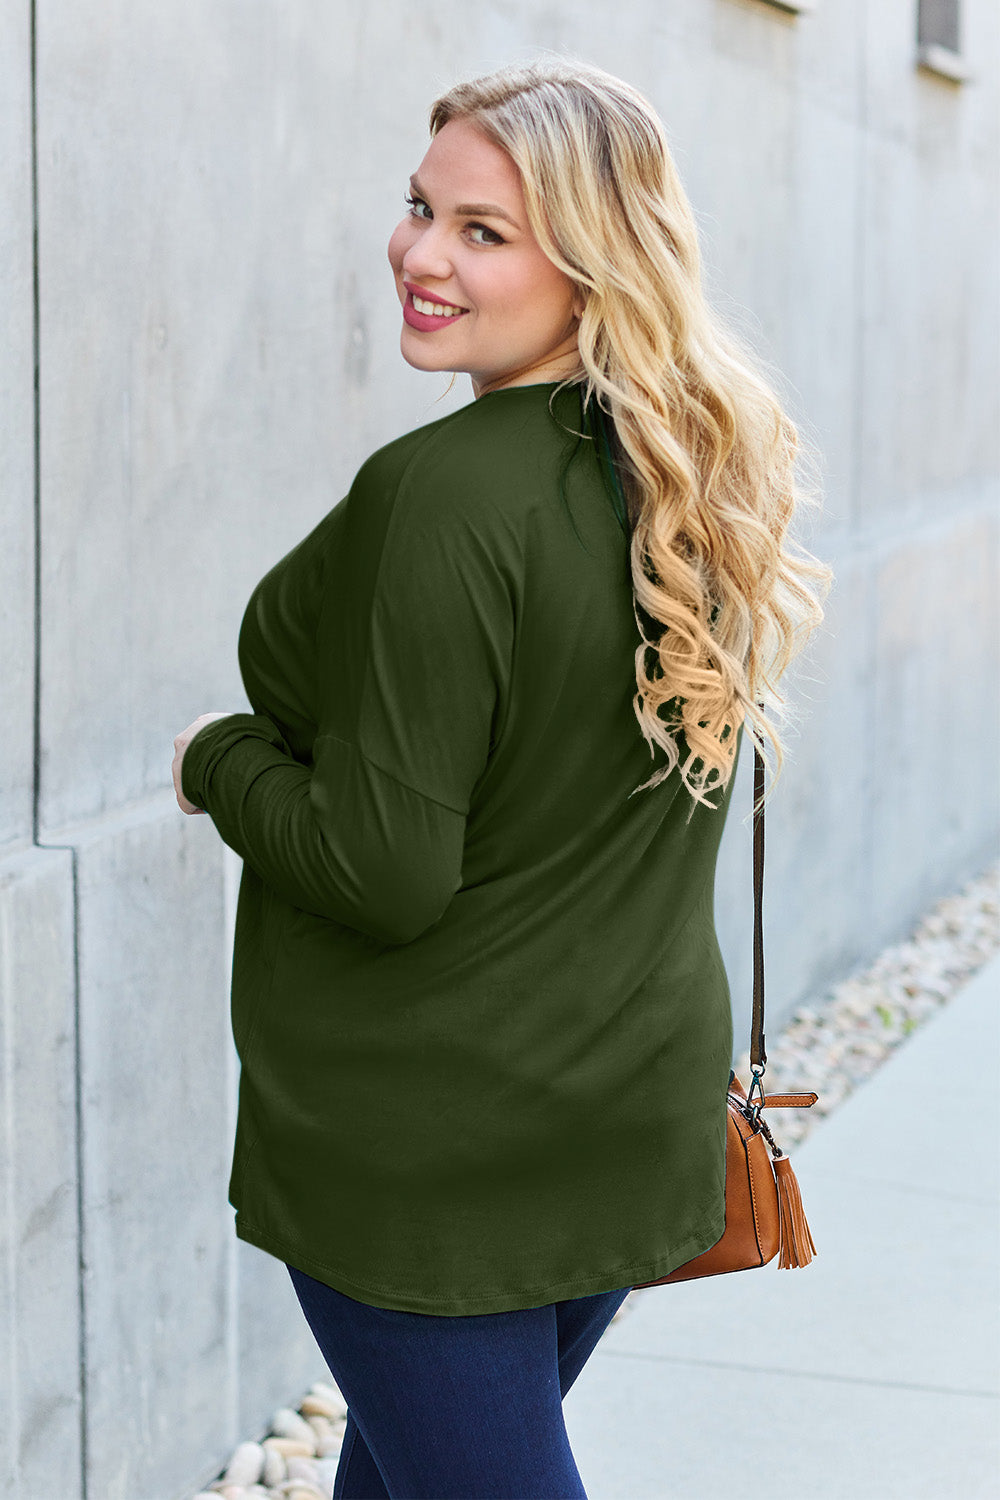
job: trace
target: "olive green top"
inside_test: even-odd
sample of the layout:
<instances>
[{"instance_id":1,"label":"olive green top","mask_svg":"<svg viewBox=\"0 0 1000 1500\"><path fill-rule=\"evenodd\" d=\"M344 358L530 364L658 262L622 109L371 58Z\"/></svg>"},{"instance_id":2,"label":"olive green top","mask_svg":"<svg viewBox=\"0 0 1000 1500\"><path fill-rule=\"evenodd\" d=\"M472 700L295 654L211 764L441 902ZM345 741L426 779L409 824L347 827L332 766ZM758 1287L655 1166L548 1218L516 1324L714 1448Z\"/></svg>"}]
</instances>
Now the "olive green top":
<instances>
[{"instance_id":1,"label":"olive green top","mask_svg":"<svg viewBox=\"0 0 1000 1500\"><path fill-rule=\"evenodd\" d=\"M244 861L233 950L232 1027L242 1070L230 1196L237 1236L370 1306L462 1316L536 1306L654 1280L714 1244L724 1229L726 1094L733 1043L729 988L713 920L714 874L733 778L711 808L693 803L676 770L656 788L629 794L667 761L642 738L633 706L638 632L630 583L628 538L582 420L580 387L550 383L497 390L384 446L363 464L345 498L255 587L242 622L238 657L252 710L204 726L185 752L182 788Z\"/></svg>"}]
</instances>

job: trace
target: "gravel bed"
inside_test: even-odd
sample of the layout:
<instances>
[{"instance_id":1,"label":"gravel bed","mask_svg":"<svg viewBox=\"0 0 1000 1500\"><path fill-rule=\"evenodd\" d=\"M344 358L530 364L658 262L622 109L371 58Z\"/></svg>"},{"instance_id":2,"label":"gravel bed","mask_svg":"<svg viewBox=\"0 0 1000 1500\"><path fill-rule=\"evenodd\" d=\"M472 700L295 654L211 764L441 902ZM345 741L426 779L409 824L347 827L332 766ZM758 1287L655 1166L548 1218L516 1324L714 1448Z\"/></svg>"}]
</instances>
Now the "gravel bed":
<instances>
[{"instance_id":1,"label":"gravel bed","mask_svg":"<svg viewBox=\"0 0 1000 1500\"><path fill-rule=\"evenodd\" d=\"M906 940L883 951L871 966L852 974L821 997L797 1008L778 1036L767 1045L765 1092L816 1090L820 1100L809 1109L768 1110L766 1117L779 1145L790 1150L875 1071L910 1034L951 999L958 989L1000 949L1000 865L994 865L929 911ZM272 1416L270 1432L261 1442L247 1441L237 1445L222 1475L195 1496L196 1500L330 1500L346 1421L347 1404L334 1383L328 1379L314 1383L295 1409L282 1407ZM750 1083L749 1054L743 1053L735 1067L745 1086ZM625 1317L641 1289L628 1297L612 1321Z\"/></svg>"}]
</instances>

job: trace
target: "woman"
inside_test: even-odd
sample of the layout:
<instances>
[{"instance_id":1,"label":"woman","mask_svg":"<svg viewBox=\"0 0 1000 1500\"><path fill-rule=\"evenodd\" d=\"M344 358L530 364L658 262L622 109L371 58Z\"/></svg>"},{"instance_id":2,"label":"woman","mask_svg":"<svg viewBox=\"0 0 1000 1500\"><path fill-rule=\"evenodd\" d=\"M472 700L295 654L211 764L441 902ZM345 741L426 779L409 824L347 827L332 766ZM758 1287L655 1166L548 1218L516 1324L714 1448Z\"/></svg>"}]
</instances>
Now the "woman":
<instances>
[{"instance_id":1,"label":"woman","mask_svg":"<svg viewBox=\"0 0 1000 1500\"><path fill-rule=\"evenodd\" d=\"M174 778L183 811L205 810L244 863L235 937L232 1018L242 1077L230 1194L238 1236L285 1261L306 1316L350 1408L335 1496L584 1496L562 1420L561 1400L632 1285L659 1278L716 1242L724 1227L725 1101L733 1043L729 988L713 924L713 878L745 718L782 753L772 720L777 680L823 612L808 582L827 583L828 569L785 546L796 502L796 432L743 351L718 326L701 296L696 230L655 112L633 88L594 68L561 62L508 69L450 90L431 109L431 141L387 250L403 312L401 354L414 368L468 372L474 399L462 409L387 444L364 463L345 498L255 588L242 624L238 653L253 714L203 715L175 740Z\"/></svg>"}]
</instances>

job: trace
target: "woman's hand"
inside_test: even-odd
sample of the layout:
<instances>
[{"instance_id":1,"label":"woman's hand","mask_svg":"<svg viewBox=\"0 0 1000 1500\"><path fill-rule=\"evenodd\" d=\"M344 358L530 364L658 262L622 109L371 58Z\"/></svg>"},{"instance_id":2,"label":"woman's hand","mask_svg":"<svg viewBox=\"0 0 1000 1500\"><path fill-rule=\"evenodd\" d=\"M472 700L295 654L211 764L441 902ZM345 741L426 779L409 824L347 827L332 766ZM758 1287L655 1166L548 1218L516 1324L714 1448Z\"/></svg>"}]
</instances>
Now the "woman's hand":
<instances>
[{"instance_id":1,"label":"woman's hand","mask_svg":"<svg viewBox=\"0 0 1000 1500\"><path fill-rule=\"evenodd\" d=\"M204 813L204 809L194 806L184 795L182 790L181 773L184 754L188 745L199 730L210 722L221 718L230 717L229 713L215 712L201 715L177 736L173 742L175 752L172 767L172 776L178 805L183 812L190 815Z\"/></svg>"}]
</instances>

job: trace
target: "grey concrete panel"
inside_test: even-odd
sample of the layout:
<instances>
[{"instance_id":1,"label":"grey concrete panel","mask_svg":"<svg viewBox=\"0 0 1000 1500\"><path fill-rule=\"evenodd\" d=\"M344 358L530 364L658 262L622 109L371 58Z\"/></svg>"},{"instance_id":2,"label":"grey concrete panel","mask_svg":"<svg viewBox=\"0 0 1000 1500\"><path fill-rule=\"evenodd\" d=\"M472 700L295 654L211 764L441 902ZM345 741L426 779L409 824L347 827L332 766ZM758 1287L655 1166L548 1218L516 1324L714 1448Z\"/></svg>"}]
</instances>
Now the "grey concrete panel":
<instances>
[{"instance_id":1,"label":"grey concrete panel","mask_svg":"<svg viewBox=\"0 0 1000 1500\"><path fill-rule=\"evenodd\" d=\"M30 7L22 0L0 0L0 202L4 206L0 215L0 494L3 506L3 544L0 549L0 718L3 729L3 774L0 778L0 847L31 837L34 775L34 513L33 314L30 80Z\"/></svg>"},{"instance_id":2,"label":"grey concrete panel","mask_svg":"<svg viewBox=\"0 0 1000 1500\"><path fill-rule=\"evenodd\" d=\"M665 35L661 54L654 56L641 40L621 68L626 77L635 77L637 65L645 70L648 91L666 122L674 156L700 228L708 297L765 362L767 373L802 432L826 461L824 531L846 526L851 515L855 324L848 311L856 297L860 240L856 211L864 58L856 43L863 0L846 0L833 9L824 5L808 17L796 18L759 3L685 6L664 8L654 26Z\"/></svg>"},{"instance_id":3,"label":"grey concrete panel","mask_svg":"<svg viewBox=\"0 0 1000 1500\"><path fill-rule=\"evenodd\" d=\"M330 1380L330 1373L304 1317L284 1263L252 1246L236 1241L239 1348L239 1438L251 1435L262 1437L269 1431L268 1423L275 1408L294 1402L316 1380Z\"/></svg>"},{"instance_id":4,"label":"grey concrete panel","mask_svg":"<svg viewBox=\"0 0 1000 1500\"><path fill-rule=\"evenodd\" d=\"M77 1197L76 1192L76 1100L72 860L69 852L26 849L0 862L0 1352L0 1410L3 1414L0 1448L0 1492L10 1500L28 1500L44 1493L76 1500L81 1496Z\"/></svg>"},{"instance_id":5,"label":"grey concrete panel","mask_svg":"<svg viewBox=\"0 0 1000 1500\"><path fill-rule=\"evenodd\" d=\"M179 1492L195 1471L212 1464L232 1419L234 1378L229 1336L231 1211L224 1201L231 1149L224 1059L228 1042L225 956L219 938L223 912L222 863L214 830L205 818L187 818L158 799L147 807L77 833L83 1131L83 1291L86 1339L88 1493L110 1500L154 1500Z\"/></svg>"},{"instance_id":6,"label":"grey concrete panel","mask_svg":"<svg viewBox=\"0 0 1000 1500\"><path fill-rule=\"evenodd\" d=\"M996 103L996 59L1000 52L1000 11L982 2L961 7L969 60L977 82L958 88L913 67L912 7L902 0L890 4L866 7L865 158L862 177L863 269L858 329L864 390L858 393L863 488L867 510L902 533L913 520L933 517L942 496L997 470L1000 446L994 394L1000 375L1000 346L996 334L1000 294L996 263L1000 184L995 166L1000 150L1000 115Z\"/></svg>"},{"instance_id":7,"label":"grey concrete panel","mask_svg":"<svg viewBox=\"0 0 1000 1500\"><path fill-rule=\"evenodd\" d=\"M187 0L178 7L112 22L106 5L88 4L42 15L39 36L43 512L42 817L46 829L100 813L165 785L171 737L203 710L244 707L235 660L236 630L250 589L264 571L341 498L361 461L381 442L447 408L430 409L447 381L417 377L398 356L400 312L384 251L426 136L426 88L413 83L413 110L393 87L392 126L369 119L371 67L386 67L381 29L369 31L361 8L296 5L253 13L234 3L207 8Z\"/></svg>"},{"instance_id":8,"label":"grey concrete panel","mask_svg":"<svg viewBox=\"0 0 1000 1500\"><path fill-rule=\"evenodd\" d=\"M997 630L997 599L1000 564L997 517L994 509L964 516L951 514L945 499L939 524L909 538L900 537L877 560L871 584L876 613L873 646L874 732L869 743L876 774L871 806L872 922L885 941L902 935L915 913L996 857L1000 791L1000 704L1000 649Z\"/></svg>"}]
</instances>

